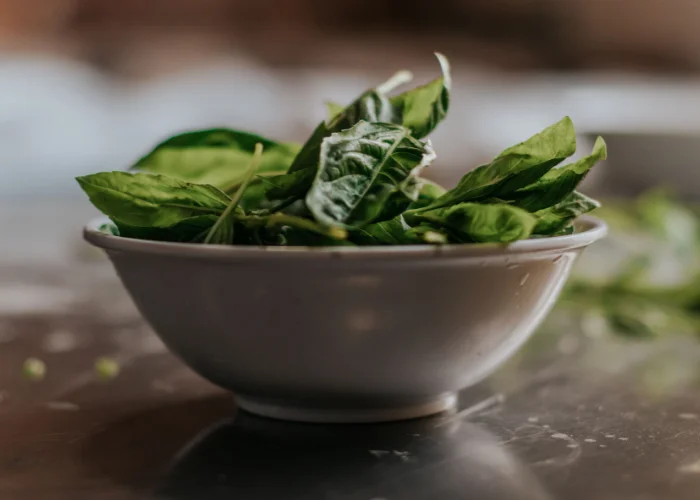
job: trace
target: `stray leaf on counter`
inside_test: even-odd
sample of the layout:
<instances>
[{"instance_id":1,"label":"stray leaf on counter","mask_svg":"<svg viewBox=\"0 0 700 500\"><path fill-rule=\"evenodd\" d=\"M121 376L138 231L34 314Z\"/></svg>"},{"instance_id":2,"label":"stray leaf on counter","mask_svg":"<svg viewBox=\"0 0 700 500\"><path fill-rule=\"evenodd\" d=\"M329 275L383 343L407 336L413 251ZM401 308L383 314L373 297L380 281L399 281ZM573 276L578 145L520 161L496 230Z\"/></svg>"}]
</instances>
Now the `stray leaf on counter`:
<instances>
[{"instance_id":1,"label":"stray leaf on counter","mask_svg":"<svg viewBox=\"0 0 700 500\"><path fill-rule=\"evenodd\" d=\"M120 372L120 367L118 363L114 360L110 358L104 357L99 357L95 362L95 371L99 379L106 381L111 380L117 377Z\"/></svg>"},{"instance_id":2,"label":"stray leaf on counter","mask_svg":"<svg viewBox=\"0 0 700 500\"><path fill-rule=\"evenodd\" d=\"M581 317L581 329L597 334L608 332L640 339L648 339L670 334L697 335L700 330L700 245L697 232L700 219L693 208L676 200L667 191L655 189L629 201L609 200L599 214L610 226L610 236L600 249L591 249L578 264L575 272L564 291L561 301L555 310L555 317ZM600 315L594 332L587 321L591 311L597 311Z\"/></svg>"},{"instance_id":3,"label":"stray leaf on counter","mask_svg":"<svg viewBox=\"0 0 700 500\"><path fill-rule=\"evenodd\" d=\"M700 232L700 221L695 213L675 200L664 189L657 189L646 193L637 200L636 207L642 222L658 236L667 240L673 250L681 255L688 255L697 249Z\"/></svg>"},{"instance_id":4,"label":"stray leaf on counter","mask_svg":"<svg viewBox=\"0 0 700 500\"><path fill-rule=\"evenodd\" d=\"M46 364L41 360L37 358L31 357L26 359L23 365L23 373L26 378L30 380L37 381L41 380L45 377L47 369L46 368Z\"/></svg>"}]
</instances>

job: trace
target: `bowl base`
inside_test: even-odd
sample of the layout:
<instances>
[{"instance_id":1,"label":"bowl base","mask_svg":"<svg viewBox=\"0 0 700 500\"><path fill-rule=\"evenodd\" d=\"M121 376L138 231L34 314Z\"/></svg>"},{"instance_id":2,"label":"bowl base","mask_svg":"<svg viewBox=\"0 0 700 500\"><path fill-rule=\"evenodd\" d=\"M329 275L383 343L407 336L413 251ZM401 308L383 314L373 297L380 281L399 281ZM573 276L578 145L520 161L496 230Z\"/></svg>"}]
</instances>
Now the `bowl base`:
<instances>
[{"instance_id":1,"label":"bowl base","mask_svg":"<svg viewBox=\"0 0 700 500\"><path fill-rule=\"evenodd\" d=\"M330 407L300 406L291 401L289 405L282 401L269 402L271 401L247 397L237 397L238 407L250 413L269 418L310 423L371 423L404 420L428 416L450 410L456 406L457 398L456 393L447 393L436 397L420 401L414 401L410 404L390 405L378 407Z\"/></svg>"}]
</instances>

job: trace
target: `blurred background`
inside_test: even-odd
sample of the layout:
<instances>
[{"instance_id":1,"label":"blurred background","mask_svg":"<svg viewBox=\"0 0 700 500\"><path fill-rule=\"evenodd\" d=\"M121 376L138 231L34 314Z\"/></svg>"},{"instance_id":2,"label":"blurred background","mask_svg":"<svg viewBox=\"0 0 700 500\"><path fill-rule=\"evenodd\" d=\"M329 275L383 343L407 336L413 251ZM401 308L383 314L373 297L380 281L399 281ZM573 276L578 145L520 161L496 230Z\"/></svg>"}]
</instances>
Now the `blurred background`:
<instances>
[{"instance_id":1,"label":"blurred background","mask_svg":"<svg viewBox=\"0 0 700 500\"><path fill-rule=\"evenodd\" d=\"M590 134L605 133L612 160L587 182L594 191L611 186L631 194L661 181L676 185L684 196L700 192L700 176L695 174L696 133L700 133L700 3L693 0L432 0L428 3L403 0L356 0L345 2L310 0L23 0L0 0L0 198L79 196L73 177L87 172L125 168L159 139L183 129L223 125L252 130L278 139L303 140L322 117L324 99L347 102L364 89L382 81L400 68L411 69L421 81L439 74L433 51L443 51L452 61L455 82L451 114L433 138L440 158L432 169L431 177L449 184L477 163L568 114L581 132L581 152L590 145Z\"/></svg>"}]
</instances>

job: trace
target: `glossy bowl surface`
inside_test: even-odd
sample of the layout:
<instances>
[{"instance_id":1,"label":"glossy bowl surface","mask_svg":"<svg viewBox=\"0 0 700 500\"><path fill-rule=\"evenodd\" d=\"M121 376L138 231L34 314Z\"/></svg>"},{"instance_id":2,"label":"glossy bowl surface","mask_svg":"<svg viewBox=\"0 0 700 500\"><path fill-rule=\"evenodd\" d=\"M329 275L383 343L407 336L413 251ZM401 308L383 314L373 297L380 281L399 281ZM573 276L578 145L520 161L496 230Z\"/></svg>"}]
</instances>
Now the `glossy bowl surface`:
<instances>
[{"instance_id":1,"label":"glossy bowl surface","mask_svg":"<svg viewBox=\"0 0 700 500\"><path fill-rule=\"evenodd\" d=\"M236 393L242 409L270 417L312 422L361 422L405 419L443 411L454 405L455 392L486 377L518 349L545 317L559 295L578 253L606 233L604 222L584 217L574 235L521 241L510 245L464 245L354 248L248 247L164 243L123 238L103 233L98 229L103 220L94 221L85 228L85 239L107 252L117 272L144 317L171 350L200 375Z\"/></svg>"}]
</instances>

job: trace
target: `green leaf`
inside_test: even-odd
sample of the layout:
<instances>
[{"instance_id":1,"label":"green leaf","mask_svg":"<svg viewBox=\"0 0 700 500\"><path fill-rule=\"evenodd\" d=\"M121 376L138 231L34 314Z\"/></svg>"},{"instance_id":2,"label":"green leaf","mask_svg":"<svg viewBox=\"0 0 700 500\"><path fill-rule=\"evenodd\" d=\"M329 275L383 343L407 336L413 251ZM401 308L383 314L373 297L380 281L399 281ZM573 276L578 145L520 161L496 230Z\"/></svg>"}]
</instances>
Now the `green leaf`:
<instances>
[{"instance_id":1,"label":"green leaf","mask_svg":"<svg viewBox=\"0 0 700 500\"><path fill-rule=\"evenodd\" d=\"M449 73L449 63L443 55L436 53L443 72L443 76L426 85L390 98L387 95L396 88L412 79L411 72L401 71L375 89L369 89L344 109L332 104L328 109L332 119L320 123L311 136L304 145L288 171L293 172L304 169L317 169L319 162L321 145L324 139L335 133L351 128L361 121L387 123L404 125L412 131L414 137L421 139L432 131L445 116L449 106L449 90L451 81Z\"/></svg>"},{"instance_id":2,"label":"green leaf","mask_svg":"<svg viewBox=\"0 0 700 500\"><path fill-rule=\"evenodd\" d=\"M266 229L266 239L279 239L280 234L287 245L318 246L330 246L343 245L348 235L347 231L338 227L327 227L305 218L277 212L269 215L235 215L236 221L250 231L254 233Z\"/></svg>"},{"instance_id":3,"label":"green leaf","mask_svg":"<svg viewBox=\"0 0 700 500\"><path fill-rule=\"evenodd\" d=\"M419 139L428 136L446 116L449 108L451 81L449 62L444 55L436 53L443 75L428 84L405 92L391 98L390 102L393 108L394 123L402 125L410 129L413 136Z\"/></svg>"},{"instance_id":4,"label":"green leaf","mask_svg":"<svg viewBox=\"0 0 700 500\"><path fill-rule=\"evenodd\" d=\"M670 192L664 189L655 189L639 197L636 203L637 212L642 220L638 221L648 230L668 242L669 246L680 256L692 255L697 248L700 229L700 224L694 212L674 199Z\"/></svg>"},{"instance_id":5,"label":"green leaf","mask_svg":"<svg viewBox=\"0 0 700 500\"><path fill-rule=\"evenodd\" d=\"M117 235L122 237L147 240L176 242L199 243L203 242L210 229L216 222L218 217L214 215L202 215L184 219L172 226L166 228L154 227L144 227L130 226L123 223L116 222Z\"/></svg>"},{"instance_id":6,"label":"green leaf","mask_svg":"<svg viewBox=\"0 0 700 500\"><path fill-rule=\"evenodd\" d=\"M251 161L256 143L263 143L264 153L260 163L259 172L285 172L300 149L299 145L273 141L251 133L221 128L182 133L170 138L160 144L151 152L139 160L132 168L137 170L166 175L181 180L201 184L211 184L223 190L233 190L240 184Z\"/></svg>"},{"instance_id":7,"label":"green leaf","mask_svg":"<svg viewBox=\"0 0 700 500\"><path fill-rule=\"evenodd\" d=\"M258 167L263 153L263 145L260 143L256 143L254 153L244 179L231 200L229 204L209 232L204 241L205 244L233 244L235 231L235 216L243 213L243 211L238 205L247 187Z\"/></svg>"},{"instance_id":8,"label":"green leaf","mask_svg":"<svg viewBox=\"0 0 700 500\"><path fill-rule=\"evenodd\" d=\"M609 321L617 333L628 336L642 338L657 337L669 333L697 332L698 321L681 308L668 305L632 295L621 297L609 297L604 306Z\"/></svg>"},{"instance_id":9,"label":"green leaf","mask_svg":"<svg viewBox=\"0 0 700 500\"><path fill-rule=\"evenodd\" d=\"M596 163L607 158L607 148L603 139L599 136L595 143L591 154L574 163L550 170L541 179L527 187L517 190L508 197L514 204L531 212L542 210L557 204L574 191L590 170Z\"/></svg>"},{"instance_id":10,"label":"green leaf","mask_svg":"<svg viewBox=\"0 0 700 500\"><path fill-rule=\"evenodd\" d=\"M455 188L449 191L423 210L443 207L457 203L491 197L502 198L516 190L527 186L538 180L552 168L574 153L576 145L575 131L571 119L567 117L523 142L504 151L490 163L483 165L468 173L463 177Z\"/></svg>"},{"instance_id":11,"label":"green leaf","mask_svg":"<svg viewBox=\"0 0 700 500\"><path fill-rule=\"evenodd\" d=\"M532 234L550 236L563 230L573 222L576 218L597 208L601 205L598 202L576 191L574 191L558 204L546 209L538 211L533 214L537 219L537 224Z\"/></svg>"},{"instance_id":12,"label":"green leaf","mask_svg":"<svg viewBox=\"0 0 700 500\"><path fill-rule=\"evenodd\" d=\"M219 215L224 211L230 200L226 194L213 186L193 184L177 180L166 176L143 173L129 173L116 171L94 174L77 178L78 182L96 207L118 224L139 227L148 227L167 228L175 225L186 219L204 215Z\"/></svg>"},{"instance_id":13,"label":"green leaf","mask_svg":"<svg viewBox=\"0 0 700 500\"><path fill-rule=\"evenodd\" d=\"M335 118L344 110L344 106L341 105L335 102L329 101L325 102L326 111L328 116L327 121L328 123L332 122L334 118Z\"/></svg>"},{"instance_id":14,"label":"green leaf","mask_svg":"<svg viewBox=\"0 0 700 500\"><path fill-rule=\"evenodd\" d=\"M466 241L479 242L510 243L530 236L537 221L534 215L519 208L504 204L461 203L456 205L405 215L407 222L412 225L427 223L439 228L444 228L455 232L457 236Z\"/></svg>"},{"instance_id":15,"label":"green leaf","mask_svg":"<svg viewBox=\"0 0 700 500\"><path fill-rule=\"evenodd\" d=\"M261 191L259 194L259 201L255 209L266 213L270 213L281 210L298 200L303 200L311 185L315 177L315 170L309 169L306 169L267 178L261 179Z\"/></svg>"},{"instance_id":16,"label":"green leaf","mask_svg":"<svg viewBox=\"0 0 700 500\"><path fill-rule=\"evenodd\" d=\"M377 223L367 225L361 228L351 231L350 236L351 241L361 245L399 245L407 243L406 232L411 228L404 220L402 216L393 219Z\"/></svg>"},{"instance_id":17,"label":"green leaf","mask_svg":"<svg viewBox=\"0 0 700 500\"><path fill-rule=\"evenodd\" d=\"M361 121L389 123L393 121L393 110L387 97L373 89L366 92L346 107L329 122L321 122L314 131L294 160L289 169L290 174L301 170L310 169L315 173L319 164L321 147L324 140L333 134L350 128Z\"/></svg>"},{"instance_id":18,"label":"green leaf","mask_svg":"<svg viewBox=\"0 0 700 500\"><path fill-rule=\"evenodd\" d=\"M447 192L445 188L434 182L424 179L420 179L419 181L422 185L418 199L410 204L408 208L409 210L418 209L429 205L438 198Z\"/></svg>"},{"instance_id":19,"label":"green leaf","mask_svg":"<svg viewBox=\"0 0 700 500\"><path fill-rule=\"evenodd\" d=\"M337 225L345 227L358 227L376 220L384 209L385 203L393 196L401 196L410 201L418 199L420 184L417 179L421 171L435 156L430 146L413 139L406 128L394 125L360 122L349 130L334 134L324 141L321 152L321 163L312 187L306 197L306 204L316 220L325 225Z\"/></svg>"}]
</instances>

